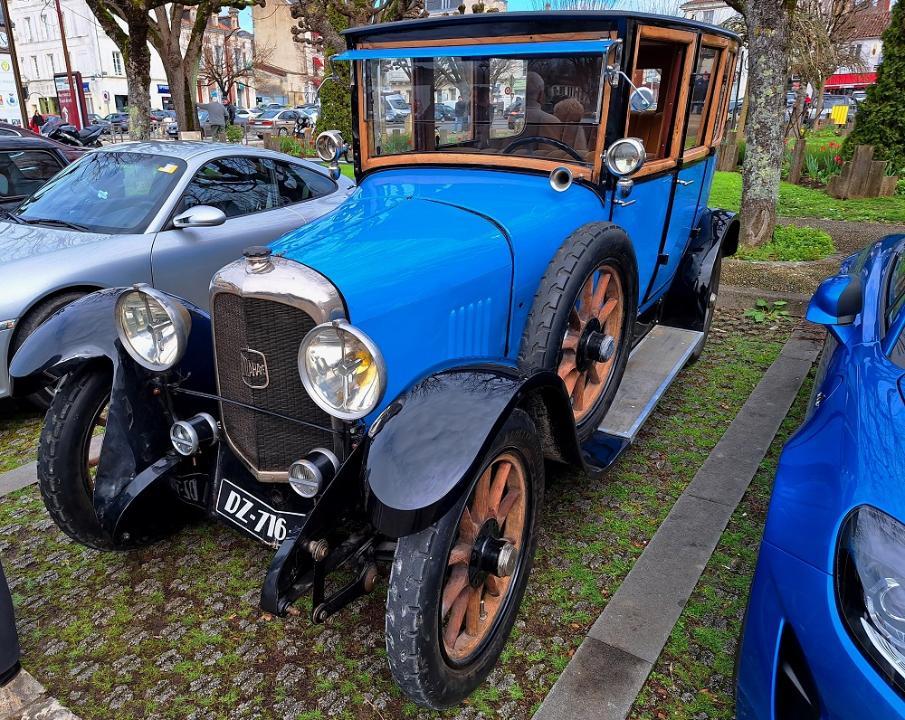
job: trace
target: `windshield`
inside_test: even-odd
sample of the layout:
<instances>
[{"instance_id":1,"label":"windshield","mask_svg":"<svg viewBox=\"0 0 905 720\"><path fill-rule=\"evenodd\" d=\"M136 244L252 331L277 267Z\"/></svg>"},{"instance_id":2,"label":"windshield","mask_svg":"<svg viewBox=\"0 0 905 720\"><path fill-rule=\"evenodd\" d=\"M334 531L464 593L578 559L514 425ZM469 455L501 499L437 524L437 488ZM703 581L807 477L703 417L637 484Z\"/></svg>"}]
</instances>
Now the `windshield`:
<instances>
[{"instance_id":1,"label":"windshield","mask_svg":"<svg viewBox=\"0 0 905 720\"><path fill-rule=\"evenodd\" d=\"M181 159L157 155L128 152L97 152L86 156L63 171L21 204L15 213L24 221L39 224L41 220L53 224L75 224L89 231L118 234L144 232L148 224L171 192L187 167Z\"/></svg>"},{"instance_id":2,"label":"windshield","mask_svg":"<svg viewBox=\"0 0 905 720\"><path fill-rule=\"evenodd\" d=\"M508 155L575 162L592 165L600 119L603 61L602 54L588 55L466 58L452 57L368 60L365 64L366 114L371 155L398 155L408 153L476 153L492 155Z\"/></svg>"}]
</instances>

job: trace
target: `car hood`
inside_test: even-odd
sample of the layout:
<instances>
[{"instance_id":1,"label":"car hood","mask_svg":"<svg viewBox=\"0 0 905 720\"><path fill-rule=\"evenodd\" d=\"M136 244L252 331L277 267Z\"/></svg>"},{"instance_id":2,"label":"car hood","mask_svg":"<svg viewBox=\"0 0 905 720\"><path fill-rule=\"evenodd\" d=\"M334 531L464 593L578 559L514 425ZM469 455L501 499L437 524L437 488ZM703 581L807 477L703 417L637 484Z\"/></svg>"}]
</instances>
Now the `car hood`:
<instances>
[{"instance_id":1,"label":"car hood","mask_svg":"<svg viewBox=\"0 0 905 720\"><path fill-rule=\"evenodd\" d=\"M35 257L86 246L107 240L112 237L109 233L82 232L59 228L37 225L26 225L0 220L0 267Z\"/></svg>"},{"instance_id":2,"label":"car hood","mask_svg":"<svg viewBox=\"0 0 905 720\"><path fill-rule=\"evenodd\" d=\"M388 370L387 391L378 410L431 369L464 358L503 358L506 352L506 339L511 298L512 255L506 234L497 224L474 212L447 203L416 197L409 187L395 183L364 183L334 212L281 238L271 245L274 252L317 270L330 280L342 293L351 322L369 335L381 350Z\"/></svg>"}]
</instances>

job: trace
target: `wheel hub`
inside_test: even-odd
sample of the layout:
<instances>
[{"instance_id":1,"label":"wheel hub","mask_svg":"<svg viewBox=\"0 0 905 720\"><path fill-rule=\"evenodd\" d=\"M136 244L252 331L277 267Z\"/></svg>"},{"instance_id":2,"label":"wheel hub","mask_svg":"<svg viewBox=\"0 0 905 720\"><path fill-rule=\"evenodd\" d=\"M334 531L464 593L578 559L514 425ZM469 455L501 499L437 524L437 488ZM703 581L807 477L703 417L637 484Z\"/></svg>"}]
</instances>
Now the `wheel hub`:
<instances>
[{"instance_id":1,"label":"wheel hub","mask_svg":"<svg viewBox=\"0 0 905 720\"><path fill-rule=\"evenodd\" d=\"M583 373L591 363L606 362L612 358L616 348L614 338L604 332L599 320L595 317L588 321L579 340L576 352L576 367Z\"/></svg>"},{"instance_id":2,"label":"wheel hub","mask_svg":"<svg viewBox=\"0 0 905 720\"><path fill-rule=\"evenodd\" d=\"M502 533L499 524L495 518L491 518L484 523L479 531L472 549L469 565L469 582L472 587L478 587L484 583L488 574L498 577L508 577L514 572L517 562L518 552L514 545L501 537Z\"/></svg>"}]
</instances>

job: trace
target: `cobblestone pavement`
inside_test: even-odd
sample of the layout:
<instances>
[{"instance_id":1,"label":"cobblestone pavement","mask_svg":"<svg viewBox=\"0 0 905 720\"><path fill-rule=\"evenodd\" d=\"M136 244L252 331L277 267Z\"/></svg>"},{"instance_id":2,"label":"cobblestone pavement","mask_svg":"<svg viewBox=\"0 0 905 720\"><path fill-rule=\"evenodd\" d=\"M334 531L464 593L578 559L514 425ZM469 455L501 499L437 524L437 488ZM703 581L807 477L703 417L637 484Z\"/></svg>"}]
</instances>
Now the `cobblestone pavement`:
<instances>
[{"instance_id":1,"label":"cobblestone pavement","mask_svg":"<svg viewBox=\"0 0 905 720\"><path fill-rule=\"evenodd\" d=\"M300 602L301 618L268 619L257 606L260 585L272 553L222 526L207 523L188 528L172 538L137 553L103 554L75 545L60 533L46 514L36 488L30 487L0 499L0 553L13 591L26 668L62 703L86 720L156 718L293 718L300 720L323 718L427 718L436 716L406 701L393 683L386 665L383 635L385 584L321 627L308 623L308 602ZM737 313L719 313L712 340L702 360L682 374L632 448L600 483L590 483L584 475L559 473L550 478L537 560L517 626L492 677L465 704L442 715L457 718L529 718L565 666L587 630L779 350L792 325L752 326Z\"/></svg>"}]
</instances>

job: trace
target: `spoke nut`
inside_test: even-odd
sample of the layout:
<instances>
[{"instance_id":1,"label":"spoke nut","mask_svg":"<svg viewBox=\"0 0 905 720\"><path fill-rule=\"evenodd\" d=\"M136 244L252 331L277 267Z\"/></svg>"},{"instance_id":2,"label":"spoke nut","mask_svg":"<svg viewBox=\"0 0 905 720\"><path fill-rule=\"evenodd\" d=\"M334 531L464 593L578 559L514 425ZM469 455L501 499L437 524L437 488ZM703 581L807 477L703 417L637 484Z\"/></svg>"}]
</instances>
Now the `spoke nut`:
<instances>
[{"instance_id":1,"label":"spoke nut","mask_svg":"<svg viewBox=\"0 0 905 720\"><path fill-rule=\"evenodd\" d=\"M512 543L506 542L501 549L498 556L497 569L496 575L500 577L506 577L511 576L515 569L518 557L518 550Z\"/></svg>"}]
</instances>

